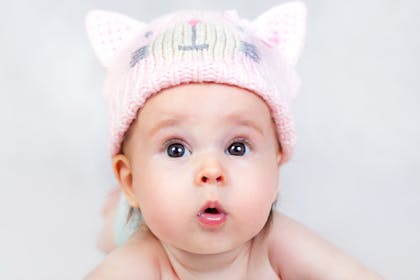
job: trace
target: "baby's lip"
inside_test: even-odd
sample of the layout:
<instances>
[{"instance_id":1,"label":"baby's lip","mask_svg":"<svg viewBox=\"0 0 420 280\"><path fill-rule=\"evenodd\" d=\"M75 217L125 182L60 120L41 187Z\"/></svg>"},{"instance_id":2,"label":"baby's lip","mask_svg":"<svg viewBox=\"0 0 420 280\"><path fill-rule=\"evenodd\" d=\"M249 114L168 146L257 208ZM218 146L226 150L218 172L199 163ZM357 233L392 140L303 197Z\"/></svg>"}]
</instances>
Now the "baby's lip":
<instances>
[{"instance_id":1,"label":"baby's lip","mask_svg":"<svg viewBox=\"0 0 420 280\"><path fill-rule=\"evenodd\" d=\"M197 214L197 218L200 224L206 229L216 229L221 227L226 223L227 219L227 214L226 212L218 201L209 201L204 204L204 205L199 211Z\"/></svg>"},{"instance_id":2,"label":"baby's lip","mask_svg":"<svg viewBox=\"0 0 420 280\"><path fill-rule=\"evenodd\" d=\"M212 209L212 210L216 209L218 213L222 214L227 215L227 213L218 201L207 201L199 211L198 210L197 216L199 216L204 213L207 211L205 210Z\"/></svg>"}]
</instances>

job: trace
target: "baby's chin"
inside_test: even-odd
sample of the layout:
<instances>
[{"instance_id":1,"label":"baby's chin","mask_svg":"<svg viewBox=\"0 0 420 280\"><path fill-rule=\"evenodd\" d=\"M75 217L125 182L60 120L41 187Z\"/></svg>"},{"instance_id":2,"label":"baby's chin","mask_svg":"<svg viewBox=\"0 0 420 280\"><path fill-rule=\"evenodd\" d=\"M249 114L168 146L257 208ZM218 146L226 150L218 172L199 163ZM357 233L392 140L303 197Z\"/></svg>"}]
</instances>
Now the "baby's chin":
<instances>
[{"instance_id":1,"label":"baby's chin","mask_svg":"<svg viewBox=\"0 0 420 280\"><path fill-rule=\"evenodd\" d=\"M177 243L170 243L172 242L166 243L171 247L189 254L198 255L214 255L221 254L233 251L246 246L251 243L252 237L244 239L234 238L231 239L227 238L223 240L207 240L207 242L199 242Z\"/></svg>"}]
</instances>

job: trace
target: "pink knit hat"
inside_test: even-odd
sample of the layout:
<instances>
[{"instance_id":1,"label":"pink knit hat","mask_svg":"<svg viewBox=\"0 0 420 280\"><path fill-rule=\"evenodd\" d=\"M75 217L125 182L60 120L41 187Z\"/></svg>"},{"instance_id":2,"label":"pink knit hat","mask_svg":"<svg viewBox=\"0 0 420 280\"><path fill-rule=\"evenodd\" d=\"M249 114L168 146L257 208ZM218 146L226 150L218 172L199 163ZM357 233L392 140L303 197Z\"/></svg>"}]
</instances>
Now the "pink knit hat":
<instances>
[{"instance_id":1,"label":"pink knit hat","mask_svg":"<svg viewBox=\"0 0 420 280\"><path fill-rule=\"evenodd\" d=\"M295 140L294 126L289 110L290 103L297 93L299 86L299 79L294 67L302 48L305 30L306 8L302 2L291 2L274 7L252 21L240 19L235 11L216 12L180 11L163 16L148 24L142 23L115 12L93 11L87 15L86 22L89 38L98 58L107 71L107 77L105 85L105 93L110 107L111 121L111 155L119 154L124 136L137 114L150 96L168 87L194 82L212 82L232 85L247 89L259 95L268 105L277 128L278 136L283 152L282 162L287 161L291 156Z\"/></svg>"}]
</instances>

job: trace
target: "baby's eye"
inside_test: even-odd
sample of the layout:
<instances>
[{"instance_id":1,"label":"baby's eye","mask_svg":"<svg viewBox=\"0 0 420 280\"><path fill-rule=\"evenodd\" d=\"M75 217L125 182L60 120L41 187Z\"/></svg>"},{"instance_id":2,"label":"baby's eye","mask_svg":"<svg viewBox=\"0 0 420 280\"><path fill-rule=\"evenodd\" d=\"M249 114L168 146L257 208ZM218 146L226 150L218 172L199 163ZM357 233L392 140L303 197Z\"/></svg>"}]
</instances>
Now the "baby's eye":
<instances>
[{"instance_id":1,"label":"baby's eye","mask_svg":"<svg viewBox=\"0 0 420 280\"><path fill-rule=\"evenodd\" d=\"M237 156L241 156L245 155L248 151L249 148L248 147L245 143L237 141L233 143L227 148L226 153L230 155Z\"/></svg>"},{"instance_id":2,"label":"baby's eye","mask_svg":"<svg viewBox=\"0 0 420 280\"><path fill-rule=\"evenodd\" d=\"M189 154L189 152L182 143L173 143L169 145L168 145L166 149L166 152L169 157L174 157L174 158L178 157L182 157L187 154Z\"/></svg>"}]
</instances>

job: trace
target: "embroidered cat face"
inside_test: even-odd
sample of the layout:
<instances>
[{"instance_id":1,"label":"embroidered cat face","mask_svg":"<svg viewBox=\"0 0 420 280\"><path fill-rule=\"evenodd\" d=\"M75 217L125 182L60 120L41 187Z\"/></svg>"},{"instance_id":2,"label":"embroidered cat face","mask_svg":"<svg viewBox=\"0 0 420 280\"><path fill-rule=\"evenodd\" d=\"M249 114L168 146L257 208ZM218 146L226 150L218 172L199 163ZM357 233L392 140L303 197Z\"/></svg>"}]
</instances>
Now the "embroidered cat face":
<instances>
[{"instance_id":1,"label":"embroidered cat face","mask_svg":"<svg viewBox=\"0 0 420 280\"><path fill-rule=\"evenodd\" d=\"M258 64L260 56L256 46L250 42L246 42L245 39L241 39L242 32L233 32L229 25L221 23L210 23L193 18L185 22L177 23L174 27L167 30L162 34L158 34L154 39L133 52L130 62L130 67L134 67L138 62L152 55L155 61L164 60L181 61L190 60L194 57L200 56L204 59L228 59L233 57L240 52ZM149 31L144 34L146 38L151 37L153 32Z\"/></svg>"},{"instance_id":2,"label":"embroidered cat face","mask_svg":"<svg viewBox=\"0 0 420 280\"><path fill-rule=\"evenodd\" d=\"M264 13L252 22L240 19L236 11L225 11L220 19L218 15L201 17L199 12L183 12L167 17L160 18L150 24L146 24L114 12L98 11L91 12L87 18L87 25L91 41L97 55L104 67L109 67L114 57L118 55L133 39L137 40L139 45L133 50L129 65L133 67L140 61L151 55L164 58L171 54L176 58L189 55L194 56L193 52L199 52L213 56L232 55L236 52L240 52L257 63L261 59L260 51L254 42L248 40L247 34L252 34L267 46L278 50L291 64L295 64L302 48L303 42L306 11L304 5L299 2L291 2L276 7ZM163 24L166 30L162 33L160 29ZM179 21L179 17L186 17L183 21ZM168 29L168 23L174 27ZM229 27L234 26L236 31Z\"/></svg>"}]
</instances>

